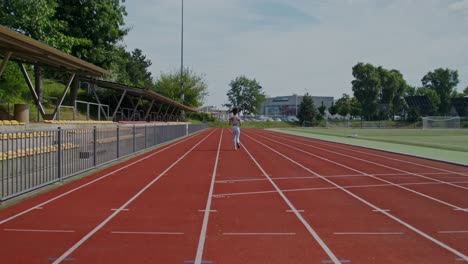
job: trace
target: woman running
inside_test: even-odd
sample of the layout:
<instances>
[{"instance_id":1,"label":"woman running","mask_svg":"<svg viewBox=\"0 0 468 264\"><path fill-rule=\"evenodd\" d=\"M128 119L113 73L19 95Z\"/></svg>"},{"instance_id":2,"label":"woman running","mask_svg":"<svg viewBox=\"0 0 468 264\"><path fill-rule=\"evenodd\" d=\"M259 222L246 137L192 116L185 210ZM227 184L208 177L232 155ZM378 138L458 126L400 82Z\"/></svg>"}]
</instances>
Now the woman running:
<instances>
[{"instance_id":1,"label":"woman running","mask_svg":"<svg viewBox=\"0 0 468 264\"><path fill-rule=\"evenodd\" d=\"M232 125L232 132L233 136L234 148L236 150L241 147L239 138L240 136L240 131L241 119L237 116L239 109L237 108L235 108L231 111L233 111L233 115L229 120L229 125Z\"/></svg>"}]
</instances>

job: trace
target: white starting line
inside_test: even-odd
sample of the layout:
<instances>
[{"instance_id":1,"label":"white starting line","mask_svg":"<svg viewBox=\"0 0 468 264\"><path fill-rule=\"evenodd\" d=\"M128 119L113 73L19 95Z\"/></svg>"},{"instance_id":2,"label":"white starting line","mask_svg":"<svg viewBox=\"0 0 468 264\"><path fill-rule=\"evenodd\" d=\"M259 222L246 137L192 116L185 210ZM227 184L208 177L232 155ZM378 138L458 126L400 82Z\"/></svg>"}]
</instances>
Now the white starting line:
<instances>
[{"instance_id":1,"label":"white starting line","mask_svg":"<svg viewBox=\"0 0 468 264\"><path fill-rule=\"evenodd\" d=\"M436 233L445 234L455 234L468 233L468 229L467 231L463 230L461 231L439 231Z\"/></svg>"},{"instance_id":2,"label":"white starting line","mask_svg":"<svg viewBox=\"0 0 468 264\"><path fill-rule=\"evenodd\" d=\"M184 235L184 233L182 232L142 232L124 231L111 231L112 234L128 234L145 235Z\"/></svg>"},{"instance_id":3,"label":"white starting line","mask_svg":"<svg viewBox=\"0 0 468 264\"><path fill-rule=\"evenodd\" d=\"M403 232L335 232L334 235L402 235L405 233Z\"/></svg>"},{"instance_id":4,"label":"white starting line","mask_svg":"<svg viewBox=\"0 0 468 264\"><path fill-rule=\"evenodd\" d=\"M296 233L223 233L223 235L230 236L285 236L296 235Z\"/></svg>"},{"instance_id":5,"label":"white starting line","mask_svg":"<svg viewBox=\"0 0 468 264\"><path fill-rule=\"evenodd\" d=\"M21 232L33 232L50 233L72 233L76 231L72 230L43 230L25 229L4 229L4 231Z\"/></svg>"}]
</instances>

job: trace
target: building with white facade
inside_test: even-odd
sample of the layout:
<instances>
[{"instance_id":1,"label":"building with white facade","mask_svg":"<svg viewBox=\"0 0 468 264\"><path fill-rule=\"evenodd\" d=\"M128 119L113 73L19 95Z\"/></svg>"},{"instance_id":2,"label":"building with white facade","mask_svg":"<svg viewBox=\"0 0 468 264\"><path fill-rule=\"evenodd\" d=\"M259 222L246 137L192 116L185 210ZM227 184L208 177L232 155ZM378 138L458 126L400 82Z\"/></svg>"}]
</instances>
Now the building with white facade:
<instances>
[{"instance_id":1,"label":"building with white facade","mask_svg":"<svg viewBox=\"0 0 468 264\"><path fill-rule=\"evenodd\" d=\"M266 97L261 107L260 112L261 115L279 117L292 116L296 116L299 106L303 99L303 96L295 95L296 94L288 96ZM327 110L332 104L335 98L328 96L312 96L313 101L316 108L320 107L323 103Z\"/></svg>"}]
</instances>

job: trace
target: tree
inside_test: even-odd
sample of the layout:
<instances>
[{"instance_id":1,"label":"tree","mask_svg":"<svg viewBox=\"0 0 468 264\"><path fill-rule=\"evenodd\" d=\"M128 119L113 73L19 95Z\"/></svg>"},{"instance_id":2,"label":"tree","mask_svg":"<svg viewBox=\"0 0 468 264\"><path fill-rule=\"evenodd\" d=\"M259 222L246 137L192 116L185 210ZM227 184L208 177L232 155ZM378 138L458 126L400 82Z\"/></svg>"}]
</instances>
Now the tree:
<instances>
[{"instance_id":1,"label":"tree","mask_svg":"<svg viewBox=\"0 0 468 264\"><path fill-rule=\"evenodd\" d=\"M366 119L370 120L376 115L377 109L378 99L377 97L380 91L379 89L380 83L380 78L379 74L376 69L372 64L368 64L359 63L352 68L352 73L355 79L352 82L352 89L356 98L359 102L362 108L362 114Z\"/></svg>"},{"instance_id":2,"label":"tree","mask_svg":"<svg viewBox=\"0 0 468 264\"><path fill-rule=\"evenodd\" d=\"M416 95L427 95L432 104L434 109L434 112L425 112L419 113L424 116L429 115L433 115L438 112L438 108L440 104L440 99L437 93L433 90L427 87L421 87L416 90Z\"/></svg>"},{"instance_id":3,"label":"tree","mask_svg":"<svg viewBox=\"0 0 468 264\"><path fill-rule=\"evenodd\" d=\"M392 112L392 119L394 119L395 115L402 114L402 113L405 108L406 104L404 100L404 97L407 92L409 86L407 85L406 81L399 83L394 95L392 102L392 108L391 106Z\"/></svg>"},{"instance_id":4,"label":"tree","mask_svg":"<svg viewBox=\"0 0 468 264\"><path fill-rule=\"evenodd\" d=\"M380 97L379 99L381 118L387 119L390 112L393 107L393 103L395 102L399 108L401 104L397 101L399 100L394 101L395 95L397 95L397 90L401 93L406 85L406 81L404 80L403 76L399 71L395 70L386 70L379 66L378 70L380 77Z\"/></svg>"},{"instance_id":5,"label":"tree","mask_svg":"<svg viewBox=\"0 0 468 264\"><path fill-rule=\"evenodd\" d=\"M426 87L436 92L441 102L438 105L438 113L441 115L445 115L449 114L451 104L450 99L454 92L456 87L459 83L458 76L458 71L454 70L438 68L432 72L427 73L421 80L424 87Z\"/></svg>"},{"instance_id":6,"label":"tree","mask_svg":"<svg viewBox=\"0 0 468 264\"><path fill-rule=\"evenodd\" d=\"M463 94L466 96L468 96L468 86L463 90Z\"/></svg>"},{"instance_id":7,"label":"tree","mask_svg":"<svg viewBox=\"0 0 468 264\"><path fill-rule=\"evenodd\" d=\"M78 43L71 49L71 54L96 65L105 68L109 68L118 55L118 44L128 32L129 28L124 28L124 16L127 15L125 7L121 5L120 0L99 0L101 1L89 0L72 1L66 0L56 0L57 4L56 12L54 18L65 23L67 28L63 30L70 36L88 40L84 43Z\"/></svg>"},{"instance_id":8,"label":"tree","mask_svg":"<svg viewBox=\"0 0 468 264\"><path fill-rule=\"evenodd\" d=\"M70 53L73 46L88 43L86 39L79 36L72 36L67 33L66 29L67 23L56 18L57 1L51 0L23 0L21 1L0 1L0 24L11 28L34 39L38 40L65 52Z\"/></svg>"},{"instance_id":9,"label":"tree","mask_svg":"<svg viewBox=\"0 0 468 264\"><path fill-rule=\"evenodd\" d=\"M354 97L352 97L351 100L350 108L350 112L351 116L355 117L358 116L362 116L362 107L359 101Z\"/></svg>"},{"instance_id":10,"label":"tree","mask_svg":"<svg viewBox=\"0 0 468 264\"><path fill-rule=\"evenodd\" d=\"M236 107L240 108L242 113L247 115L252 114L256 114L259 112L261 105L265 98L262 88L259 84L255 79L249 79L245 76L237 77L229 83L230 88L227 93L228 98L228 102L224 106L231 108Z\"/></svg>"},{"instance_id":11,"label":"tree","mask_svg":"<svg viewBox=\"0 0 468 264\"><path fill-rule=\"evenodd\" d=\"M336 105L335 105L333 101L332 104L329 108L329 112L332 116L337 114L338 113L338 109Z\"/></svg>"},{"instance_id":12,"label":"tree","mask_svg":"<svg viewBox=\"0 0 468 264\"><path fill-rule=\"evenodd\" d=\"M87 40L74 44L71 49L71 54L88 62L104 68L111 68L113 62L118 61L119 51L118 43L128 33L129 29L124 27L124 18L127 14L125 9L120 0L99 0L101 1L89 0L72 1L66 0L56 0L57 4L56 11L54 18L65 23L67 27L63 30L70 36ZM70 104L73 105L76 99L78 91L78 86L76 81L71 86Z\"/></svg>"},{"instance_id":13,"label":"tree","mask_svg":"<svg viewBox=\"0 0 468 264\"><path fill-rule=\"evenodd\" d=\"M342 116L347 116L351 111L351 99L349 95L345 94L343 94L341 98L336 101L335 105L337 109L337 113Z\"/></svg>"},{"instance_id":14,"label":"tree","mask_svg":"<svg viewBox=\"0 0 468 264\"><path fill-rule=\"evenodd\" d=\"M184 94L184 99L182 103L187 106L192 107L198 107L202 105L205 98L208 94L207 90L207 86L204 75L199 75L194 72L187 67L184 69L183 76L183 91L181 85L181 79L180 72L176 71L166 74L161 74L160 78L156 81L154 90L159 93L175 101L181 101L182 94Z\"/></svg>"},{"instance_id":15,"label":"tree","mask_svg":"<svg viewBox=\"0 0 468 264\"><path fill-rule=\"evenodd\" d=\"M151 66L152 62L145 57L140 49L136 49L131 53L127 52L122 48L119 49L121 54L119 57L120 59L114 64L117 66L116 73L116 82L128 85L147 88L150 88L154 86L153 79L148 69Z\"/></svg>"},{"instance_id":16,"label":"tree","mask_svg":"<svg viewBox=\"0 0 468 264\"><path fill-rule=\"evenodd\" d=\"M298 114L297 116L301 124L305 121L310 122L314 121L317 115L317 110L313 102L312 96L307 93L303 96L303 99L299 106Z\"/></svg>"},{"instance_id":17,"label":"tree","mask_svg":"<svg viewBox=\"0 0 468 264\"><path fill-rule=\"evenodd\" d=\"M323 102L322 100L321 105L322 106L318 107L318 111L321 117L325 117L325 112L327 108L326 107Z\"/></svg>"}]
</instances>

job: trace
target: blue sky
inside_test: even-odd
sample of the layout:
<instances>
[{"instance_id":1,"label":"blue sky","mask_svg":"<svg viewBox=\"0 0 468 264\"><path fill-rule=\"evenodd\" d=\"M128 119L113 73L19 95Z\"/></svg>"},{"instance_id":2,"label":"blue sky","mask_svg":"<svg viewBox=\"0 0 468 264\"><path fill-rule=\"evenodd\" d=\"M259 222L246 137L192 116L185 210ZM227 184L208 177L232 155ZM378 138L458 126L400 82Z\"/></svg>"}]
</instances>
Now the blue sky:
<instances>
[{"instance_id":1,"label":"blue sky","mask_svg":"<svg viewBox=\"0 0 468 264\"><path fill-rule=\"evenodd\" d=\"M240 75L256 79L263 87L267 95L274 96L309 93L318 96L333 96L337 99L344 93L352 95L351 84L351 69L358 61L400 71L410 85L419 86L422 78L426 73L440 67L458 70L460 82L457 90L462 91L468 84L468 0L184 0L184 64L197 73L204 75L207 82L209 95L205 101L205 105L221 106L227 99L226 94L231 80ZM124 4L127 9L126 25L132 28L124 42L129 51L139 47L153 64L150 69L155 79L161 74L180 70L180 40L181 0L127 0Z\"/></svg>"}]
</instances>

